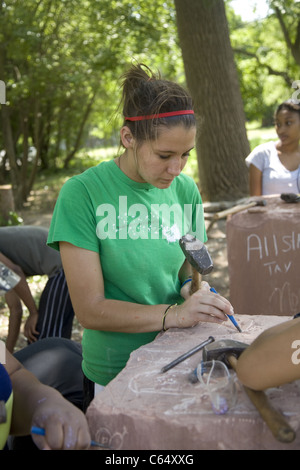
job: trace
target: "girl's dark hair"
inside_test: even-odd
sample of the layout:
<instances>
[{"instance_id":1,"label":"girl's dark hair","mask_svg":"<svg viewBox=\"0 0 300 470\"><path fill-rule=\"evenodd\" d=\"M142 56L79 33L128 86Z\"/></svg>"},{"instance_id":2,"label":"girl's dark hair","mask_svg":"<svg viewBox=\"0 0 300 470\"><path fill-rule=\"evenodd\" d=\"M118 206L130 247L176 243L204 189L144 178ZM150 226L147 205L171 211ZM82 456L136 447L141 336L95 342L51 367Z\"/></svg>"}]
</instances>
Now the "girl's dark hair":
<instances>
[{"instance_id":1,"label":"girl's dark hair","mask_svg":"<svg viewBox=\"0 0 300 470\"><path fill-rule=\"evenodd\" d=\"M283 110L287 110L293 112L297 112L300 116L300 102L299 104L294 101L295 100L290 99L290 100L285 101L278 106L275 112L275 119L279 112Z\"/></svg>"},{"instance_id":2,"label":"girl's dark hair","mask_svg":"<svg viewBox=\"0 0 300 470\"><path fill-rule=\"evenodd\" d=\"M188 92L181 86L173 82L162 79L159 73L156 75L144 64L133 65L122 77L122 85L123 89L121 102L124 119L124 124L129 127L135 139L139 142L147 140L153 140L157 138L160 126L165 126L169 127L181 124L188 128L196 125L196 120L193 114L143 120L135 121L129 121L124 118L130 117L150 115L168 112L193 109L192 99Z\"/></svg>"}]
</instances>

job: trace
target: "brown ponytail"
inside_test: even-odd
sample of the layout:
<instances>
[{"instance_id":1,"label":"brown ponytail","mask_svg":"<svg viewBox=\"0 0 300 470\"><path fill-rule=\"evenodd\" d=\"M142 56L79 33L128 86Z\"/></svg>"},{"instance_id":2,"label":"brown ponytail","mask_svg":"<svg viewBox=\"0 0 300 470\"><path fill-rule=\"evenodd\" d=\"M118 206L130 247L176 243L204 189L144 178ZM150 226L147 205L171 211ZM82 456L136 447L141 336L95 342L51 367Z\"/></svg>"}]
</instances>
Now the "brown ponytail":
<instances>
[{"instance_id":1,"label":"brown ponytail","mask_svg":"<svg viewBox=\"0 0 300 470\"><path fill-rule=\"evenodd\" d=\"M128 126L137 141L152 140L157 138L160 126L165 126L169 127L181 124L188 128L196 125L195 116L192 114L150 119L145 119L132 122L125 119L126 117L147 116L157 115L163 113L168 113L176 111L189 110L193 108L192 100L188 92L181 86L173 82L162 79L159 73L155 74L144 64L133 65L122 77L122 85L123 89L121 102L124 119L124 125Z\"/></svg>"}]
</instances>

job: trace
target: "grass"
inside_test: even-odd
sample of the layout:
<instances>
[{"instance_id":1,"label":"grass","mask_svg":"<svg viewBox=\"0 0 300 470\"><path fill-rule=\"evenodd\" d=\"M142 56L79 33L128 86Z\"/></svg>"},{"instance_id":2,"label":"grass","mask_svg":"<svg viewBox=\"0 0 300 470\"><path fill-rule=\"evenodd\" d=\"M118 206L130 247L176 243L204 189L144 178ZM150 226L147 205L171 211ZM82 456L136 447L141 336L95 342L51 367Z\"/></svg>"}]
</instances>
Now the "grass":
<instances>
[{"instance_id":1,"label":"grass","mask_svg":"<svg viewBox=\"0 0 300 470\"><path fill-rule=\"evenodd\" d=\"M278 138L275 130L273 126L272 127L262 128L257 125L256 126L253 122L247 126L247 132L248 138L250 145L251 150L252 150L258 145L267 142L271 140L275 140Z\"/></svg>"}]
</instances>

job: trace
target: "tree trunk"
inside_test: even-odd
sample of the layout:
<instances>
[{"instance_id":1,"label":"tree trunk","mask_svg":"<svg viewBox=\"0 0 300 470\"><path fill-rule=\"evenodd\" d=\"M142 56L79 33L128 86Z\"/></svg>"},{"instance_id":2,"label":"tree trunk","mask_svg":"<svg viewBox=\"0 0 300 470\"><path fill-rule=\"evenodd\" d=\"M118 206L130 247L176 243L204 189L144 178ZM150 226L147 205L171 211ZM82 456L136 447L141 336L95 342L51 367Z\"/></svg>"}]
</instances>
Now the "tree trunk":
<instances>
[{"instance_id":1,"label":"tree trunk","mask_svg":"<svg viewBox=\"0 0 300 470\"><path fill-rule=\"evenodd\" d=\"M0 219L1 225L5 225L8 223L10 216L10 212L14 212L15 210L14 199L13 195L12 186L10 185L1 185L0 188Z\"/></svg>"},{"instance_id":2,"label":"tree trunk","mask_svg":"<svg viewBox=\"0 0 300 470\"><path fill-rule=\"evenodd\" d=\"M21 171L22 191L22 201L25 202L27 198L28 195L27 190L27 175L28 163L29 149L28 140L29 136L28 127L28 116L22 113L21 116L22 123L23 143L23 154Z\"/></svg>"},{"instance_id":3,"label":"tree trunk","mask_svg":"<svg viewBox=\"0 0 300 470\"><path fill-rule=\"evenodd\" d=\"M15 151L13 139L13 134L11 124L9 108L6 104L0 104L0 125L2 126L3 144L10 167L10 178L12 186L15 207L19 207L21 203L21 194L19 186L19 177ZM5 67L4 67L6 55L5 53L5 49L2 43L0 43L0 74L1 78L5 80ZM2 14L2 5L0 2L0 11Z\"/></svg>"},{"instance_id":4,"label":"tree trunk","mask_svg":"<svg viewBox=\"0 0 300 470\"><path fill-rule=\"evenodd\" d=\"M91 97L83 114L77 134L73 148L71 151L69 151L64 161L64 169L68 168L70 162L78 150L80 146L80 142L82 137L85 125L87 121L96 97L97 91L97 89L95 89Z\"/></svg>"},{"instance_id":5,"label":"tree trunk","mask_svg":"<svg viewBox=\"0 0 300 470\"><path fill-rule=\"evenodd\" d=\"M230 41L225 8L223 0L174 0L176 9L178 33L180 42L186 75L187 85L193 97L195 110L199 120L199 126L196 145L199 171L200 191L204 201L234 200L248 195L248 173L244 160L250 150L245 127L245 118L235 63Z\"/></svg>"},{"instance_id":6,"label":"tree trunk","mask_svg":"<svg viewBox=\"0 0 300 470\"><path fill-rule=\"evenodd\" d=\"M4 146L9 163L10 167L10 176L16 209L22 207L22 188L20 184L20 179L19 170L17 166L15 150L13 142L13 138L10 119L9 111L6 105L2 105L1 112L2 124L3 134Z\"/></svg>"}]
</instances>

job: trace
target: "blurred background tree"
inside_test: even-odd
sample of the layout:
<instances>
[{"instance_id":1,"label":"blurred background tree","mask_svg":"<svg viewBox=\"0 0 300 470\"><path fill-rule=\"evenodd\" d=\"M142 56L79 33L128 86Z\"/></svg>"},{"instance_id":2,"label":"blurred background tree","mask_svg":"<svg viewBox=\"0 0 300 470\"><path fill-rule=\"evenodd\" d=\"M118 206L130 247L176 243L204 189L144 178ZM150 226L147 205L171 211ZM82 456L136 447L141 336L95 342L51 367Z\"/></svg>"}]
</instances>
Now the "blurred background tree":
<instances>
[{"instance_id":1,"label":"blurred background tree","mask_svg":"<svg viewBox=\"0 0 300 470\"><path fill-rule=\"evenodd\" d=\"M140 7L129 1L84 0L80 2L73 0L31 0L25 1L11 0L6 2L0 2L0 76L7 86L7 104L1 106L1 145L3 149L0 170L2 182L9 176L13 187L16 206L20 206L26 199L32 188L37 172L49 168L67 167L85 140L92 125L99 125L103 138L109 138L113 128L111 117L119 99L119 91L114 85L127 64L136 56L154 65L163 62L166 55L173 59L164 64L164 71L170 74L174 73L177 59L172 51L172 39L175 35L175 25L172 18L173 32L171 36L169 27L172 1L154 3L147 0Z\"/></svg>"},{"instance_id":2,"label":"blurred background tree","mask_svg":"<svg viewBox=\"0 0 300 470\"><path fill-rule=\"evenodd\" d=\"M245 111L248 121L258 120L263 126L272 125L275 107L281 102L291 97L294 91L292 87L293 82L300 78L300 2L293 0L268 0L269 12L266 18L246 23L236 16L230 5L231 1L227 1L227 14L230 30L230 36L239 75L241 91L243 99Z\"/></svg>"},{"instance_id":3,"label":"blurred background tree","mask_svg":"<svg viewBox=\"0 0 300 470\"><path fill-rule=\"evenodd\" d=\"M117 146L120 117L116 111L120 97L118 78L132 61L143 61L155 69L160 69L164 77L186 84L181 48L178 37L175 4L173 0L144 0L140 3L128 0L41 0L0 0L0 79L6 83L7 104L1 105L0 151L0 184L12 183L16 207L21 207L28 197L38 174L70 168L83 148ZM246 122L255 121L263 125L271 125L273 110L279 102L290 97L295 90L291 86L299 77L299 2L290 0L268 0L269 10L267 17L247 24L236 15L229 0L224 0L226 15ZM207 155L201 169L202 181L210 181L208 199L225 197L224 191L218 193L218 180L211 181L209 174L216 161L215 153ZM222 176L226 165L226 160L218 162L216 171ZM212 103L203 95L203 111ZM230 197L239 197L240 192L234 190ZM243 178L242 193L248 192ZM230 147L232 134L228 133L227 140ZM245 156L239 155L232 160L240 160ZM201 5L208 0L197 0ZM198 162L203 158L198 154Z\"/></svg>"},{"instance_id":4,"label":"blurred background tree","mask_svg":"<svg viewBox=\"0 0 300 470\"><path fill-rule=\"evenodd\" d=\"M199 131L197 135L196 146L198 160L200 190L203 200L208 201L232 200L246 196L248 192L247 169L244 160L250 150L245 127L245 117L235 62L230 40L228 24L223 0L175 0L177 16L178 33L182 52L188 86L194 99L195 110L199 116Z\"/></svg>"}]
</instances>

